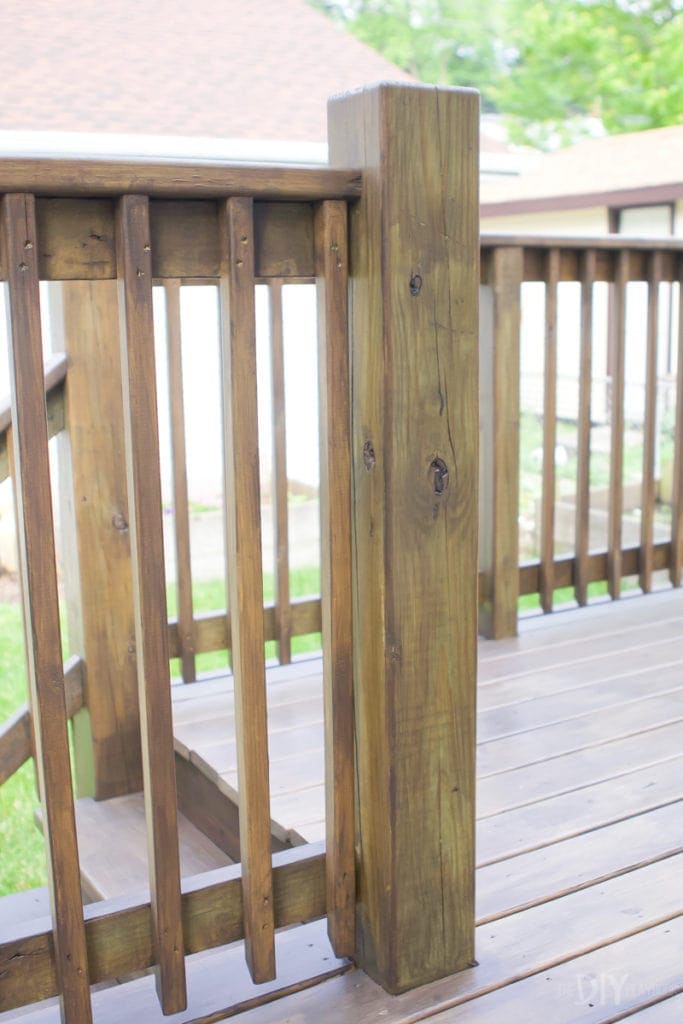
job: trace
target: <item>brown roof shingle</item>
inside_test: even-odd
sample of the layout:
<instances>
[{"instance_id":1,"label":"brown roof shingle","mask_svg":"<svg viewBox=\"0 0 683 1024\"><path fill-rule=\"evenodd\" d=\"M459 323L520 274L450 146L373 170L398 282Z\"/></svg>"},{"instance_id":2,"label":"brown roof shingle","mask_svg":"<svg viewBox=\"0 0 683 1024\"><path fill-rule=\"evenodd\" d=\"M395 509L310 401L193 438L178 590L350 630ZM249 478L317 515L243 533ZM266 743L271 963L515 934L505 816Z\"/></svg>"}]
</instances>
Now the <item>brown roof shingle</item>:
<instances>
[{"instance_id":1,"label":"brown roof shingle","mask_svg":"<svg viewBox=\"0 0 683 1024\"><path fill-rule=\"evenodd\" d=\"M409 77L302 0L156 0L112 0L108 4L97 0L3 0L0 45L0 129L135 133L324 142L326 97L381 79L410 81Z\"/></svg>"}]
</instances>

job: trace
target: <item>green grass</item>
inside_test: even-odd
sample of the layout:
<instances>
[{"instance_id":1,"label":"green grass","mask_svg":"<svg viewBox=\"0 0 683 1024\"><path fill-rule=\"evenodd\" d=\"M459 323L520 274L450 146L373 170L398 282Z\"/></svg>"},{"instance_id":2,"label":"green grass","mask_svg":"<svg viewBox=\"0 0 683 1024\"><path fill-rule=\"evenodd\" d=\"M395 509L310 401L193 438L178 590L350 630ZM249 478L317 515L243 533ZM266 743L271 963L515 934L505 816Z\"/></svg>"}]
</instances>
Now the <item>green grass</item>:
<instances>
[{"instance_id":1,"label":"green grass","mask_svg":"<svg viewBox=\"0 0 683 1024\"><path fill-rule=\"evenodd\" d=\"M553 604L554 608L575 603L575 593L573 587L556 588L553 593ZM518 597L518 611L540 610L540 596L536 594L529 594ZM607 581L598 581L588 584L588 600L598 597L605 597L608 593ZM636 578L622 578L622 593L633 590L638 588L638 582Z\"/></svg>"},{"instance_id":2,"label":"green grass","mask_svg":"<svg viewBox=\"0 0 683 1024\"><path fill-rule=\"evenodd\" d=\"M46 873L44 843L32 817L37 803L33 764L30 760L0 788L0 895L46 884ZM0 604L0 721L4 721L13 711L26 701L26 684L21 609L18 604Z\"/></svg>"}]
</instances>

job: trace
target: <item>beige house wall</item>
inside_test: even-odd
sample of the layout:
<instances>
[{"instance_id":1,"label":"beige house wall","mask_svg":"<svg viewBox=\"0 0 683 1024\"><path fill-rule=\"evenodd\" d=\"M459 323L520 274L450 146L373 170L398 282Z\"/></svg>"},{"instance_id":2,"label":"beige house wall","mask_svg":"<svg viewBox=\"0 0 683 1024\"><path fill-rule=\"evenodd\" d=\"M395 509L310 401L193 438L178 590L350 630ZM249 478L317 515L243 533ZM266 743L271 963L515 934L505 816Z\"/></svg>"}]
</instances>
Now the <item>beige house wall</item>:
<instances>
[{"instance_id":1,"label":"beige house wall","mask_svg":"<svg viewBox=\"0 0 683 1024\"><path fill-rule=\"evenodd\" d=\"M594 207L583 209L559 210L488 217L481 217L481 232L512 232L520 234L594 235L606 234L608 230L608 212L606 207Z\"/></svg>"}]
</instances>

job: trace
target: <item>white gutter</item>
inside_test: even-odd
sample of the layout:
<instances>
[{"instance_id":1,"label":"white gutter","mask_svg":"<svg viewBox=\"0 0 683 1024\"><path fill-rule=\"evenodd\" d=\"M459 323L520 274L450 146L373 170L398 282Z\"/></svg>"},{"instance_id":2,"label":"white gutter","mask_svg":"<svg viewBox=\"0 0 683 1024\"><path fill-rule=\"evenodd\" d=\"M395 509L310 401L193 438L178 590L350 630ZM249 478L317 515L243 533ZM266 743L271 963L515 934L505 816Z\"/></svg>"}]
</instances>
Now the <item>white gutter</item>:
<instances>
[{"instance_id":1,"label":"white gutter","mask_svg":"<svg viewBox=\"0 0 683 1024\"><path fill-rule=\"evenodd\" d=\"M177 136L130 134L0 130L0 157L31 158L62 158L134 160L138 159L203 161L294 164L326 164L328 160L328 148L325 143L230 139ZM496 175L518 175L526 162L523 154L484 152L480 155L481 173Z\"/></svg>"}]
</instances>

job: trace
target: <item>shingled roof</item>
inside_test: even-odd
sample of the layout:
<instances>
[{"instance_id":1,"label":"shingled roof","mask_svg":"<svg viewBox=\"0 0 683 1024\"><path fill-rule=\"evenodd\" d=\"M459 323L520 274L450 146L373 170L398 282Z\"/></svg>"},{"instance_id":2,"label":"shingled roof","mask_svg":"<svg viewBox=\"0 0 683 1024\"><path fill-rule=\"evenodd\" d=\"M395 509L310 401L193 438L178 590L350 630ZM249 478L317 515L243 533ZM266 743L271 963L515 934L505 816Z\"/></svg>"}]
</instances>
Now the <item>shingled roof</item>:
<instances>
[{"instance_id":1,"label":"shingled roof","mask_svg":"<svg viewBox=\"0 0 683 1024\"><path fill-rule=\"evenodd\" d=\"M595 205L626 205L642 203L668 202L683 197L683 124L646 131L591 139L555 152L541 155L521 174L481 184L482 216L585 207Z\"/></svg>"},{"instance_id":2,"label":"shingled roof","mask_svg":"<svg viewBox=\"0 0 683 1024\"><path fill-rule=\"evenodd\" d=\"M302 0L111 0L3 0L0 42L0 130L38 130L195 136L324 142L326 135L326 97L380 79L410 81L410 77Z\"/></svg>"}]
</instances>

